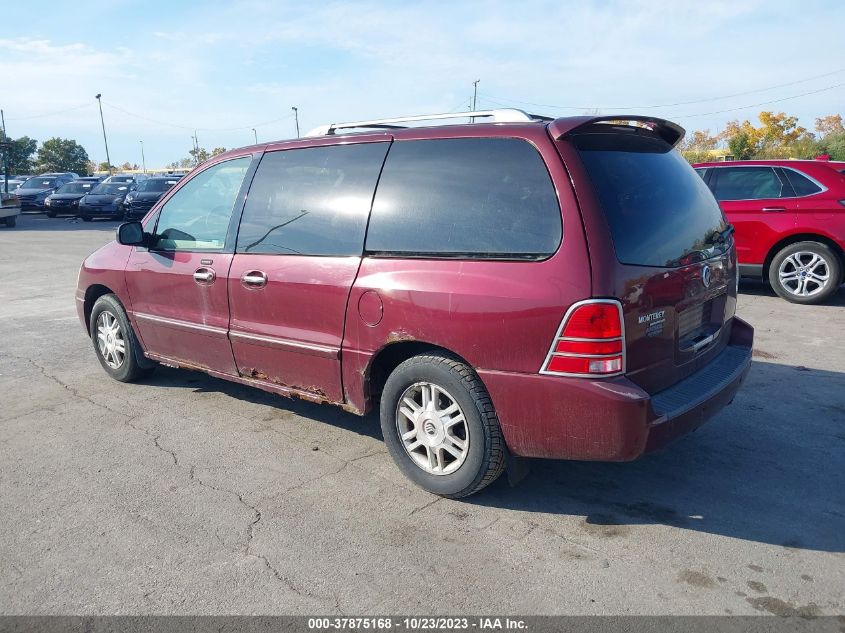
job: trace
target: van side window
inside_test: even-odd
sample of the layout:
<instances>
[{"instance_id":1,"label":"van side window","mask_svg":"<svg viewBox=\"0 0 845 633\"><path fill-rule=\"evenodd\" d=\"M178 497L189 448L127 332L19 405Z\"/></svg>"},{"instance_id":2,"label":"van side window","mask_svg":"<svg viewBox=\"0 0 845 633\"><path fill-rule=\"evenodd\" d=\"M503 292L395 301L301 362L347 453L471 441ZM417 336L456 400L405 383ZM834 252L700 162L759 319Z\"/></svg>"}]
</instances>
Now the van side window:
<instances>
[{"instance_id":1,"label":"van side window","mask_svg":"<svg viewBox=\"0 0 845 633\"><path fill-rule=\"evenodd\" d=\"M240 226L236 252L247 253L341 256L361 255L367 220L377 179L390 143L378 142L275 151L264 155L251 185Z\"/></svg>"},{"instance_id":2,"label":"van side window","mask_svg":"<svg viewBox=\"0 0 845 633\"><path fill-rule=\"evenodd\" d=\"M248 156L219 163L206 169L190 179L161 208L156 228L157 241L154 248L158 250L223 250L235 200L240 190L244 177L252 159Z\"/></svg>"},{"instance_id":3,"label":"van side window","mask_svg":"<svg viewBox=\"0 0 845 633\"><path fill-rule=\"evenodd\" d=\"M553 254L560 244L562 233L560 208L551 178L538 151L525 141L507 138L470 138L398 141L392 145L378 185L366 241L366 251L377 255L461 257L503 259L540 258Z\"/></svg>"},{"instance_id":4,"label":"van side window","mask_svg":"<svg viewBox=\"0 0 845 633\"><path fill-rule=\"evenodd\" d=\"M779 198L787 196L792 193L785 190L784 186L773 169L767 166L749 167L716 168L710 182L717 200L750 200Z\"/></svg>"}]
</instances>

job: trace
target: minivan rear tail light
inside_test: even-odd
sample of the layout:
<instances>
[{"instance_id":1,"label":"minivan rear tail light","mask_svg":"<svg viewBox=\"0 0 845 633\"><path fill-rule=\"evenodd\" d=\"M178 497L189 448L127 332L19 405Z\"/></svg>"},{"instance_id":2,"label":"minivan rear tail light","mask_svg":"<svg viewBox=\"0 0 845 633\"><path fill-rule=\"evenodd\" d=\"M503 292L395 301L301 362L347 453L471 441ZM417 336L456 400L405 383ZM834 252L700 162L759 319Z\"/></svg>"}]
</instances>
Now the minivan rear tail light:
<instances>
[{"instance_id":1,"label":"minivan rear tail light","mask_svg":"<svg viewBox=\"0 0 845 633\"><path fill-rule=\"evenodd\" d=\"M625 370L625 346L622 307L618 301L609 299L592 299L579 302L571 306L562 320L540 372L541 374L583 377L587 376L604 377L622 374Z\"/></svg>"}]
</instances>

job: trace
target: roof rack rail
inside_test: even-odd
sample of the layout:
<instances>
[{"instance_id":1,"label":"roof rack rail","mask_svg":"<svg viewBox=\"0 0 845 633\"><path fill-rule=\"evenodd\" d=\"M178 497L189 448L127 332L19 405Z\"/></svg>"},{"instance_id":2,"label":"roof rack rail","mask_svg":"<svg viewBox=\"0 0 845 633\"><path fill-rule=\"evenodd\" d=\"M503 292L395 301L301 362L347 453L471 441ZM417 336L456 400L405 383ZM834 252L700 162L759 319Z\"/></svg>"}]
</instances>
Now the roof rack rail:
<instances>
[{"instance_id":1,"label":"roof rack rail","mask_svg":"<svg viewBox=\"0 0 845 633\"><path fill-rule=\"evenodd\" d=\"M308 137L332 135L341 130L360 128L393 129L406 127L394 124L400 123L463 118L489 118L496 123L506 123L544 121L552 121L551 117L530 114L518 109L502 109L458 112L409 116L363 121L336 123L319 126L309 131L305 136Z\"/></svg>"}]
</instances>

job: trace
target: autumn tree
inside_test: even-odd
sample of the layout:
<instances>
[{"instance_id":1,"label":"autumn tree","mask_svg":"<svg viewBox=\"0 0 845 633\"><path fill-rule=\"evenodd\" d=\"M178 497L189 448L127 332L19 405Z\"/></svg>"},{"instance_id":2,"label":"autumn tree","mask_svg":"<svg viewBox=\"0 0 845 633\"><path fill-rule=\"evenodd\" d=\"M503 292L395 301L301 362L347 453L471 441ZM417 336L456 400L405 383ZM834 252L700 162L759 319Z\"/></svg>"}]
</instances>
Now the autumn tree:
<instances>
[{"instance_id":1,"label":"autumn tree","mask_svg":"<svg viewBox=\"0 0 845 633\"><path fill-rule=\"evenodd\" d=\"M843 119L841 115L835 114L817 118L815 121L815 128L821 137L826 137L832 134L841 133L845 133L845 126L843 126Z\"/></svg>"}]
</instances>

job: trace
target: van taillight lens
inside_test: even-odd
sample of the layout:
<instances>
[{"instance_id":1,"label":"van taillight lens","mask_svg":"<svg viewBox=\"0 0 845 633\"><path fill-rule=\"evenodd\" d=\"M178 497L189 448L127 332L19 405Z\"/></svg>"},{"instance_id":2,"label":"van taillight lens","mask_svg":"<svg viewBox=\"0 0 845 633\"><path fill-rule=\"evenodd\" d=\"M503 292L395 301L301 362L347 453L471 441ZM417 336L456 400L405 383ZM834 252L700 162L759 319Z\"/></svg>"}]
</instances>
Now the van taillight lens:
<instances>
[{"instance_id":1,"label":"van taillight lens","mask_svg":"<svg viewBox=\"0 0 845 633\"><path fill-rule=\"evenodd\" d=\"M579 302L570 308L561 324L540 373L546 374L576 376L600 376L617 375L625 372L625 346L621 305L618 301L601 299Z\"/></svg>"}]
</instances>

